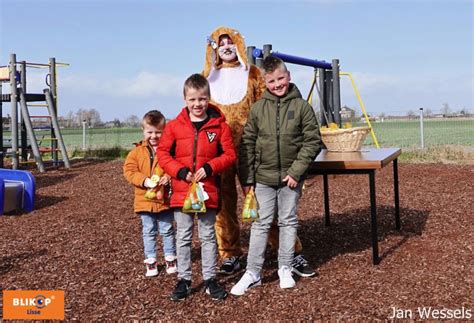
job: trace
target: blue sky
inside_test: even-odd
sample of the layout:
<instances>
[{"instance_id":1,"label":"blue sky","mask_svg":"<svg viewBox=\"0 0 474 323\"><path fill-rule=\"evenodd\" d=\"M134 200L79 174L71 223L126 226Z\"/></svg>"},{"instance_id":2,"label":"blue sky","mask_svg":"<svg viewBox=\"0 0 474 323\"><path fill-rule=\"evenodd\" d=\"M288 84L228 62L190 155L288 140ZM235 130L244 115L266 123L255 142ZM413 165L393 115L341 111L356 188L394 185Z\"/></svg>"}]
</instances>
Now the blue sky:
<instances>
[{"instance_id":1,"label":"blue sky","mask_svg":"<svg viewBox=\"0 0 474 323\"><path fill-rule=\"evenodd\" d=\"M447 102L453 110L467 109L473 112L473 2L469 0L433 1L340 1L336 0L278 1L172 1L119 0L45 1L0 0L0 65L7 65L10 53L16 53L18 60L46 63L49 57L56 57L57 61L70 63L70 67L59 69L59 114L64 115L69 111L94 108L100 112L103 120L123 119L132 114L140 116L152 108L158 108L170 119L183 107L182 85L187 76L203 69L206 36L218 26L225 25L238 29L245 37L247 45L272 44L275 51L298 56L329 61L334 58L339 58L342 70L353 74L369 113L402 114L421 107L437 111ZM312 68L288 65L294 81L306 96L313 74ZM354 93L348 80L343 77L341 81L342 103L360 110ZM29 72L29 92L40 92L44 86L44 70L31 70ZM4 104L4 116L11 107Z\"/></svg>"}]
</instances>

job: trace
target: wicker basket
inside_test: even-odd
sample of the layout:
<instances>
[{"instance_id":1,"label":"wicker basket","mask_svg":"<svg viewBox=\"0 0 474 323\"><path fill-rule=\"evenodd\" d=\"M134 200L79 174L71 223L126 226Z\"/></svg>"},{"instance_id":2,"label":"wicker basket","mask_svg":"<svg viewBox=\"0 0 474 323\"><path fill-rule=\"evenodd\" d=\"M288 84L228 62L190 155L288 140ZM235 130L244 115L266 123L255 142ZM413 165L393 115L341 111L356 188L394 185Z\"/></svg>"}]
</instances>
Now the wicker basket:
<instances>
[{"instance_id":1,"label":"wicker basket","mask_svg":"<svg viewBox=\"0 0 474 323\"><path fill-rule=\"evenodd\" d=\"M370 131L370 127L354 127L354 128L331 130L332 131L322 131L321 134L322 140L326 147L328 151L341 152L346 152L359 151L362 145L365 140L367 135Z\"/></svg>"}]
</instances>

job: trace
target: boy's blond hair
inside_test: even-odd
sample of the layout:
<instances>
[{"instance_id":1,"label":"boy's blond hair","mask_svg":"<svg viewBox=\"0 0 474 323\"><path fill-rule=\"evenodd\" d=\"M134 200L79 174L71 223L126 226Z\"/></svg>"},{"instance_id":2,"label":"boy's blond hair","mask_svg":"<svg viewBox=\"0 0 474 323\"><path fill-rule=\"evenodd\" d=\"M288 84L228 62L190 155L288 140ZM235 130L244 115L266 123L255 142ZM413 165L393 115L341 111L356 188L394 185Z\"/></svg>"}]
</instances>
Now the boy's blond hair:
<instances>
[{"instance_id":1,"label":"boy's blond hair","mask_svg":"<svg viewBox=\"0 0 474 323\"><path fill-rule=\"evenodd\" d=\"M288 71L284 61L277 57L271 56L267 56L262 62L262 69L265 75L266 74L271 73L278 69L282 69L285 73L286 72Z\"/></svg>"},{"instance_id":2,"label":"boy's blond hair","mask_svg":"<svg viewBox=\"0 0 474 323\"><path fill-rule=\"evenodd\" d=\"M158 125L163 124L167 121L166 120L164 116L160 111L156 110L152 110L147 112L144 116L142 120L142 126L146 124L153 126L160 126Z\"/></svg>"},{"instance_id":3,"label":"boy's blond hair","mask_svg":"<svg viewBox=\"0 0 474 323\"><path fill-rule=\"evenodd\" d=\"M196 73L187 78L184 84L183 91L184 96L186 97L186 93L188 89L192 88L197 90L204 89L207 93L207 94L210 98L210 88L208 80L202 75Z\"/></svg>"}]
</instances>

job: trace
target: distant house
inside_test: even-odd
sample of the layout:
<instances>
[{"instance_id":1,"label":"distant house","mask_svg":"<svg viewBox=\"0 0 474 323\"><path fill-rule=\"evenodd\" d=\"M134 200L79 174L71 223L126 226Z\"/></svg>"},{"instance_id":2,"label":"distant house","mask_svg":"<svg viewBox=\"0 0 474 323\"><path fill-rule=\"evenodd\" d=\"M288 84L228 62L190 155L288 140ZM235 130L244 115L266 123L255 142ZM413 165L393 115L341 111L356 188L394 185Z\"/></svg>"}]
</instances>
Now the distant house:
<instances>
[{"instance_id":1,"label":"distant house","mask_svg":"<svg viewBox=\"0 0 474 323\"><path fill-rule=\"evenodd\" d=\"M104 127L107 128L113 128L120 127L120 122L116 122L118 121L116 120L112 121L108 121L104 123Z\"/></svg>"},{"instance_id":2,"label":"distant house","mask_svg":"<svg viewBox=\"0 0 474 323\"><path fill-rule=\"evenodd\" d=\"M380 117L376 116L372 116L368 115L368 118L370 122L378 122L382 120ZM367 118L366 120L365 116L361 116L360 118L360 122L365 123L367 123Z\"/></svg>"},{"instance_id":3,"label":"distant house","mask_svg":"<svg viewBox=\"0 0 474 323\"><path fill-rule=\"evenodd\" d=\"M343 106L340 111L341 119L343 121L353 121L355 118L355 110L350 108L346 106Z\"/></svg>"}]
</instances>

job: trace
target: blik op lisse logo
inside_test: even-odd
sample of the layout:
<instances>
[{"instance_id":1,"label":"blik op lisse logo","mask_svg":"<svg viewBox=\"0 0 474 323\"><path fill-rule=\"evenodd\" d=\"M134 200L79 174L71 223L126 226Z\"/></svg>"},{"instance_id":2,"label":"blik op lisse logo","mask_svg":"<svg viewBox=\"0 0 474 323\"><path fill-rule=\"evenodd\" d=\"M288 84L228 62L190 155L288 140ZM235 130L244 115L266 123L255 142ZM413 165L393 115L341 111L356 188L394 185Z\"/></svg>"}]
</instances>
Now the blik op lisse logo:
<instances>
[{"instance_id":1,"label":"blik op lisse logo","mask_svg":"<svg viewBox=\"0 0 474 323\"><path fill-rule=\"evenodd\" d=\"M37 295L36 297L32 298L13 298L13 306L34 306L39 309L41 309L49 305L55 298L53 295L50 299L42 295Z\"/></svg>"},{"instance_id":2,"label":"blik op lisse logo","mask_svg":"<svg viewBox=\"0 0 474 323\"><path fill-rule=\"evenodd\" d=\"M3 319L55 319L64 320L64 291L42 290L3 290Z\"/></svg>"}]
</instances>

